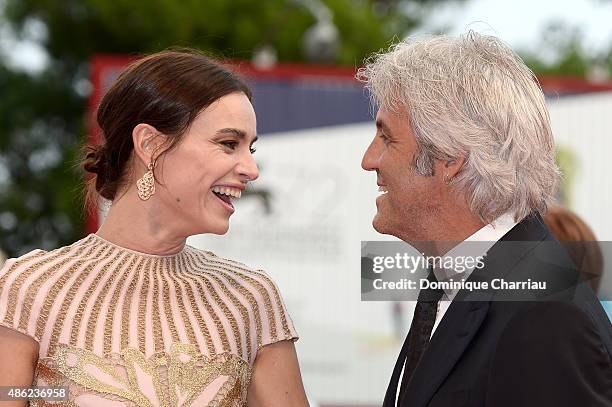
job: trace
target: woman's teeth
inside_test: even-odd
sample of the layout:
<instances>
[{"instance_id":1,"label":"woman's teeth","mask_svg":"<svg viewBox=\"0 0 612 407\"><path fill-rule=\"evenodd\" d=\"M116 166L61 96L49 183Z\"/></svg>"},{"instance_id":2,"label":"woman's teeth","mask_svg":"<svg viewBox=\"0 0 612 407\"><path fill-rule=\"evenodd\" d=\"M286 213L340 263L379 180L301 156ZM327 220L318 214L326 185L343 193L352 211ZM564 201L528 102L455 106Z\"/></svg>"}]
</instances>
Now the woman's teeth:
<instances>
[{"instance_id":1,"label":"woman's teeth","mask_svg":"<svg viewBox=\"0 0 612 407\"><path fill-rule=\"evenodd\" d=\"M241 196L241 190L236 188L228 187L215 186L210 189L215 193L225 195L235 198L240 198Z\"/></svg>"}]
</instances>

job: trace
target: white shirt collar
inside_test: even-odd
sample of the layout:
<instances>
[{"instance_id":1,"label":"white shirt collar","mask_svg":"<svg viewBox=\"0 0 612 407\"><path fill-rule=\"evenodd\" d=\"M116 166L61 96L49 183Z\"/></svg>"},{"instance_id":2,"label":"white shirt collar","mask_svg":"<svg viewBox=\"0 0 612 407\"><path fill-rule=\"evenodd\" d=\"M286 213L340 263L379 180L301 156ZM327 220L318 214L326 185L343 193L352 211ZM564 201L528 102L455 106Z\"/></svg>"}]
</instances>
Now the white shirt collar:
<instances>
[{"instance_id":1,"label":"white shirt collar","mask_svg":"<svg viewBox=\"0 0 612 407\"><path fill-rule=\"evenodd\" d=\"M507 233L518 223L510 213L507 213L502 215L489 224L485 225L463 241L454 247L442 257L470 256L475 258L479 256L485 256L489 249ZM475 267L468 268L464 266L464 270L448 269L434 267L434 274L438 281L448 280L452 278L455 281L462 280L467 280ZM449 289L445 291L445 299L452 300L456 294L458 290ZM482 242L479 244L466 244L466 242Z\"/></svg>"}]
</instances>

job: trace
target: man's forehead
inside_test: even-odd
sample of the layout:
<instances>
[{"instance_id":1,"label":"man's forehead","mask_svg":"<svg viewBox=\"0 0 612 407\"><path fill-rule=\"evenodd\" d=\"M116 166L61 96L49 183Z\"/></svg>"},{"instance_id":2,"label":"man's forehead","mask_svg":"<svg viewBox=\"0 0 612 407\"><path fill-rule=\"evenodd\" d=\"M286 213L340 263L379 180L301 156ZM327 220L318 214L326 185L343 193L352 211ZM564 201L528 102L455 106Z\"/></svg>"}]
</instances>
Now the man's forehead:
<instances>
[{"instance_id":1,"label":"man's forehead","mask_svg":"<svg viewBox=\"0 0 612 407\"><path fill-rule=\"evenodd\" d=\"M391 109L386 107L379 107L376 116L376 122L378 127L379 123L381 125L389 126L393 127L394 125L409 119L409 116L406 109L404 108Z\"/></svg>"},{"instance_id":2,"label":"man's forehead","mask_svg":"<svg viewBox=\"0 0 612 407\"><path fill-rule=\"evenodd\" d=\"M390 119L390 113L387 109L383 108L379 108L377 112L375 120L376 122L377 127L386 126L390 125L389 124Z\"/></svg>"}]
</instances>

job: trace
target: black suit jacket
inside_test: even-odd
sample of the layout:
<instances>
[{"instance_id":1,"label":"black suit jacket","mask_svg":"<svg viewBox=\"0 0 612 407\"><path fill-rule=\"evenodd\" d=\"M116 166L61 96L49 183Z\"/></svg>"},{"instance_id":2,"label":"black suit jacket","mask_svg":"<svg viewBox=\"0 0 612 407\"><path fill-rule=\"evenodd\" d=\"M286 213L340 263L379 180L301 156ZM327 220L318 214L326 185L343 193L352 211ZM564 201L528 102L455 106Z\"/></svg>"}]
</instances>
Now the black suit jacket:
<instances>
[{"instance_id":1,"label":"black suit jacket","mask_svg":"<svg viewBox=\"0 0 612 407\"><path fill-rule=\"evenodd\" d=\"M538 294L538 301L499 301L494 292L486 293L475 301L465 301L472 294L460 290L436 330L406 390L401 407L483 406L500 407L537 406L612 407L612 330L610 322L597 298L586 283L579 284L579 274L564 250L547 229L539 215L527 217L519 223L488 251L482 269L473 272L467 281L490 280L497 278L518 281L535 280L548 282L547 290ZM398 359L384 402L384 407L395 407L395 396L403 364Z\"/></svg>"}]
</instances>

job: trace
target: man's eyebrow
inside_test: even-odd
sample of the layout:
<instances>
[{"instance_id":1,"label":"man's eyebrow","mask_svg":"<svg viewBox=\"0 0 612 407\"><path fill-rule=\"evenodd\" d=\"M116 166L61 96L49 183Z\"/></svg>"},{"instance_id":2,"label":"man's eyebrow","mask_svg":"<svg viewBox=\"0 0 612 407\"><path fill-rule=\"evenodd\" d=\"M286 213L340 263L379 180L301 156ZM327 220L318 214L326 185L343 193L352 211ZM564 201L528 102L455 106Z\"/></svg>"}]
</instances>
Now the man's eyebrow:
<instances>
[{"instance_id":1,"label":"man's eyebrow","mask_svg":"<svg viewBox=\"0 0 612 407\"><path fill-rule=\"evenodd\" d=\"M376 125L377 129L381 130L387 134L388 136L390 132L390 131L386 124L381 120L379 119L376 120Z\"/></svg>"},{"instance_id":2,"label":"man's eyebrow","mask_svg":"<svg viewBox=\"0 0 612 407\"><path fill-rule=\"evenodd\" d=\"M246 139L247 137L246 132L240 129L232 128L224 128L219 130L215 133L220 134L226 134L233 135L237 137L242 139ZM257 141L259 136L255 136L251 143L253 143Z\"/></svg>"}]
</instances>

